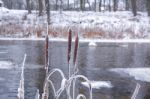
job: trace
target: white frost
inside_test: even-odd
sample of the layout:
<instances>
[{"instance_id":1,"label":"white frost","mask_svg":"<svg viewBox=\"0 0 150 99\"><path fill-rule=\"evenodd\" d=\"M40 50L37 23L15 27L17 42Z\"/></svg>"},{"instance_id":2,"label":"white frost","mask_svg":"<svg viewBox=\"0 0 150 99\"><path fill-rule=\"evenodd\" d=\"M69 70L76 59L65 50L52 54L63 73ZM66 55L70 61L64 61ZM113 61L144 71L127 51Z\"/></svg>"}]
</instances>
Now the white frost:
<instances>
[{"instance_id":1,"label":"white frost","mask_svg":"<svg viewBox=\"0 0 150 99\"><path fill-rule=\"evenodd\" d=\"M110 81L92 81L90 82L93 89L97 89L106 88L112 88L113 86ZM87 87L89 87L89 86L87 82L82 82L82 86L83 85Z\"/></svg>"}]
</instances>

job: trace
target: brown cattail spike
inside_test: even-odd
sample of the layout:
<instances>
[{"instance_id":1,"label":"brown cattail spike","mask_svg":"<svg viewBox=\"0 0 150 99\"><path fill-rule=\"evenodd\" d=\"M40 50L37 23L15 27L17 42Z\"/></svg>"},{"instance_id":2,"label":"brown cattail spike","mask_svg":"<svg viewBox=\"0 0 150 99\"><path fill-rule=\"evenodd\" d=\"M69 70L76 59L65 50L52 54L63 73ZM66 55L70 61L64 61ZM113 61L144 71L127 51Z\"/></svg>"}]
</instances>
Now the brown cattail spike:
<instances>
[{"instance_id":1,"label":"brown cattail spike","mask_svg":"<svg viewBox=\"0 0 150 99\"><path fill-rule=\"evenodd\" d=\"M71 57L71 49L72 37L72 32L73 31L69 30L68 41L68 65Z\"/></svg>"},{"instance_id":2,"label":"brown cattail spike","mask_svg":"<svg viewBox=\"0 0 150 99\"><path fill-rule=\"evenodd\" d=\"M73 63L75 66L76 62L78 50L78 46L79 42L78 34L77 33L75 40L74 55L73 59Z\"/></svg>"}]
</instances>

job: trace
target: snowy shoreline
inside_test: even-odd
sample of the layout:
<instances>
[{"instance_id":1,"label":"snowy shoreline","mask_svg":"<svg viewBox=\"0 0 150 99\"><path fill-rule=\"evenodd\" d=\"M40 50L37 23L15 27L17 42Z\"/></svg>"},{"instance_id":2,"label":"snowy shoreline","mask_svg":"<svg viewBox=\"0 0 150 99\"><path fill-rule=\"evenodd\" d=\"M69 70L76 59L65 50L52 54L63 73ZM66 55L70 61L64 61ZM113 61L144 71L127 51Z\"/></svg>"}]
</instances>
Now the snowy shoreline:
<instances>
[{"instance_id":1,"label":"snowy shoreline","mask_svg":"<svg viewBox=\"0 0 150 99\"><path fill-rule=\"evenodd\" d=\"M83 43L93 42L98 43L150 43L150 39L80 39L80 42ZM46 39L44 38L0 38L0 41L43 41ZM63 42L67 42L68 40L64 38L49 38L49 41Z\"/></svg>"}]
</instances>

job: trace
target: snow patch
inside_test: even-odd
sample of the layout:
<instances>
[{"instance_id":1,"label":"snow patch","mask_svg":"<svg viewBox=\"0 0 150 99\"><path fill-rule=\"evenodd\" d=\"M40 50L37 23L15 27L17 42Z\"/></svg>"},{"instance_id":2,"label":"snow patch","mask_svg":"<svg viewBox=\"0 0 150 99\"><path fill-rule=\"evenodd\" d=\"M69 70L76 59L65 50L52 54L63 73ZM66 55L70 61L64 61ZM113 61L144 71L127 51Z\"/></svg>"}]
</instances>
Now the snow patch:
<instances>
[{"instance_id":1,"label":"snow patch","mask_svg":"<svg viewBox=\"0 0 150 99\"><path fill-rule=\"evenodd\" d=\"M122 75L124 72L124 74L128 74L128 75L133 77L137 80L148 82L150 82L150 68L117 68L113 69L110 69L110 71L118 73Z\"/></svg>"},{"instance_id":2,"label":"snow patch","mask_svg":"<svg viewBox=\"0 0 150 99\"><path fill-rule=\"evenodd\" d=\"M9 9L8 9L4 7L0 7L0 12L9 12Z\"/></svg>"},{"instance_id":3,"label":"snow patch","mask_svg":"<svg viewBox=\"0 0 150 99\"><path fill-rule=\"evenodd\" d=\"M9 69L13 68L14 64L10 61L0 61L0 69Z\"/></svg>"},{"instance_id":4,"label":"snow patch","mask_svg":"<svg viewBox=\"0 0 150 99\"><path fill-rule=\"evenodd\" d=\"M106 88L112 88L113 86L110 81L92 81L90 82L93 89L97 89ZM85 86L85 87L89 87L89 86L88 82L82 82L81 84Z\"/></svg>"},{"instance_id":5,"label":"snow patch","mask_svg":"<svg viewBox=\"0 0 150 99\"><path fill-rule=\"evenodd\" d=\"M96 42L91 41L90 43L89 41L89 46L96 47L97 46Z\"/></svg>"}]
</instances>

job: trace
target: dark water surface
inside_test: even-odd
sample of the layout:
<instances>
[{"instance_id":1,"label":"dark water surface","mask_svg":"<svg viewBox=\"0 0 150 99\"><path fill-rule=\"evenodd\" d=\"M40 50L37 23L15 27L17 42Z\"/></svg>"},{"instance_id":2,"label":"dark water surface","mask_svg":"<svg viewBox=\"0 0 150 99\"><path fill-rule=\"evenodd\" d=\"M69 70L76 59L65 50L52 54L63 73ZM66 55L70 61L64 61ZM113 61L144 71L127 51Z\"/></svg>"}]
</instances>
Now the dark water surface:
<instances>
[{"instance_id":1,"label":"dark water surface","mask_svg":"<svg viewBox=\"0 0 150 99\"><path fill-rule=\"evenodd\" d=\"M139 68L150 67L150 44L148 43L141 44L135 43L98 43L98 47L89 47L87 43L81 43L79 48L78 59L79 74L85 75L89 80L98 81L111 81L113 88L109 88L93 89L93 99L130 99L131 96L135 88L137 82L141 84L141 88L137 98L135 99L150 99L150 82L138 81L133 78L126 75L123 76L113 72L107 70L111 68ZM40 89L40 93L42 93L42 90L45 73L44 70L44 65L45 61L44 56L44 41L0 41L0 62L10 62L13 64L6 69L0 65L0 99L17 99L17 92L18 90L21 71L21 66L25 52L27 55L27 60L25 66L25 99L34 99L37 89ZM66 76L68 75L67 70L67 43L55 42L50 42L49 45L50 46L49 51L50 65L50 69L55 68L59 68L63 71ZM86 88L80 84L76 87L76 92L83 93L88 96L87 88ZM59 75L55 75L51 78L55 83L57 88L61 81ZM61 99L65 99L65 95L62 95Z\"/></svg>"}]
</instances>

